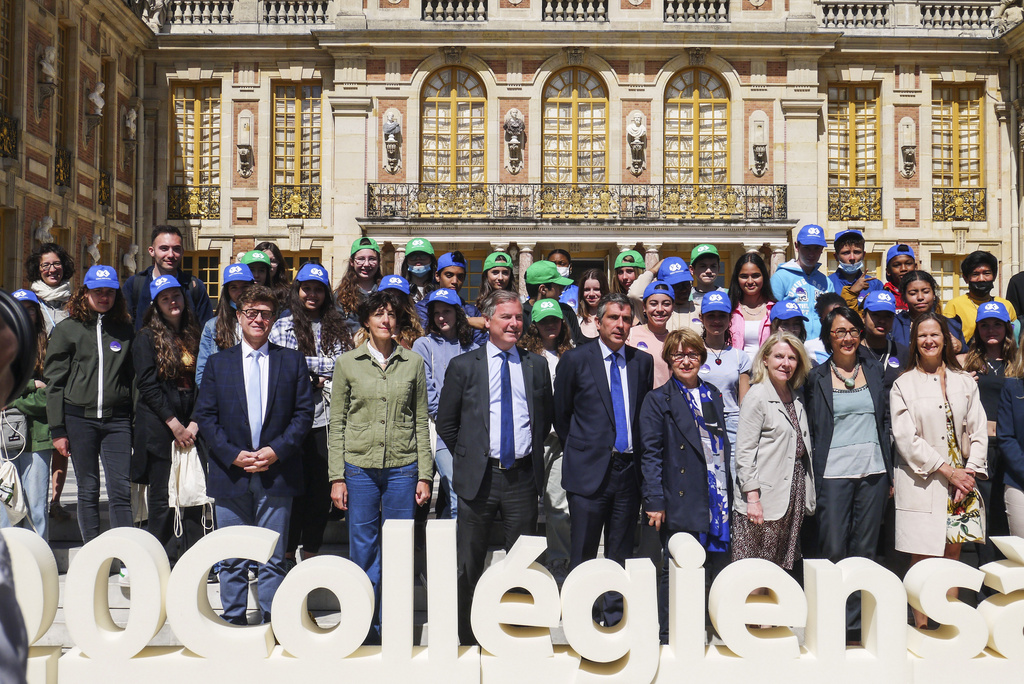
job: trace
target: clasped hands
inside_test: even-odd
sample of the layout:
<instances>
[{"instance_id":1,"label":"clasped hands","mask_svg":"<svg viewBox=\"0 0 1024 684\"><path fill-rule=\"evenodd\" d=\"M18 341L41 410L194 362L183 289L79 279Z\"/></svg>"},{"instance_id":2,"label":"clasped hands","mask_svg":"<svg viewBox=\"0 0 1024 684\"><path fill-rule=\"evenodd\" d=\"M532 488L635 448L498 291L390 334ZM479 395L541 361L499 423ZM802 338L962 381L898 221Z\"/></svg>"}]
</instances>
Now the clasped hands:
<instances>
[{"instance_id":1,"label":"clasped hands","mask_svg":"<svg viewBox=\"0 0 1024 684\"><path fill-rule=\"evenodd\" d=\"M962 500L975 489L975 474L973 470L968 469L954 468L951 466L947 466L951 472L945 474L949 483L956 488L954 495L954 503L958 503Z\"/></svg>"},{"instance_id":2,"label":"clasped hands","mask_svg":"<svg viewBox=\"0 0 1024 684\"><path fill-rule=\"evenodd\" d=\"M279 459L271 447L267 446L255 451L241 451L232 464L242 468L245 472L252 473L264 472L274 463Z\"/></svg>"}]
</instances>

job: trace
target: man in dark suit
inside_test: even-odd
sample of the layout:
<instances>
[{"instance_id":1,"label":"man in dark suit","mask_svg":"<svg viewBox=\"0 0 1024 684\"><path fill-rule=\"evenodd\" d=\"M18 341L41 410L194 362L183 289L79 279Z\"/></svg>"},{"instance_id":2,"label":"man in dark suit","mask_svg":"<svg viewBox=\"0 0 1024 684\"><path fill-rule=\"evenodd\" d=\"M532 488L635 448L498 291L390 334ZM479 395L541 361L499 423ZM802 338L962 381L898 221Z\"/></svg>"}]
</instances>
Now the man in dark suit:
<instances>
[{"instance_id":1,"label":"man in dark suit","mask_svg":"<svg viewBox=\"0 0 1024 684\"><path fill-rule=\"evenodd\" d=\"M207 362L194 416L209 449L208 494L215 498L215 517L218 528L236 525L252 525L274 530L281 535L269 562L260 565L258 576L259 599L263 623L269 622L273 597L285 574L284 553L293 497L304 492L301 446L313 423L314 397L305 359L300 352L267 343L277 311L277 301L271 290L262 286L252 286L239 299L237 315L242 331L242 343L211 356ZM220 578L224 620L239 625L246 625L248 559L231 559L221 563Z\"/></svg>"},{"instance_id":2,"label":"man in dark suit","mask_svg":"<svg viewBox=\"0 0 1024 684\"><path fill-rule=\"evenodd\" d=\"M574 568L586 560L595 559L604 533L604 557L622 563L631 555L640 502L640 461L642 446L639 429L639 411L653 383L653 359L648 353L626 346L633 317L632 304L624 294L612 293L601 298L597 313L599 338L564 354L559 363L554 392L555 407L554 426L563 446L562 484L568 495L570 518L570 566ZM602 619L607 627L616 624L622 616L621 595L606 596Z\"/></svg>"},{"instance_id":3,"label":"man in dark suit","mask_svg":"<svg viewBox=\"0 0 1024 684\"><path fill-rule=\"evenodd\" d=\"M453 488L459 498L457 543L459 564L459 640L464 644L476 644L470 624L470 610L476 584L483 572L491 525L500 510L504 532L504 547L509 550L520 535L536 533L539 493L544 490L543 443L551 428L553 407L550 376L546 359L515 347L522 333L523 309L516 293L500 290L486 298L482 312L490 332L487 345L451 359L440 398L436 424L439 437L453 449Z\"/></svg>"}]
</instances>

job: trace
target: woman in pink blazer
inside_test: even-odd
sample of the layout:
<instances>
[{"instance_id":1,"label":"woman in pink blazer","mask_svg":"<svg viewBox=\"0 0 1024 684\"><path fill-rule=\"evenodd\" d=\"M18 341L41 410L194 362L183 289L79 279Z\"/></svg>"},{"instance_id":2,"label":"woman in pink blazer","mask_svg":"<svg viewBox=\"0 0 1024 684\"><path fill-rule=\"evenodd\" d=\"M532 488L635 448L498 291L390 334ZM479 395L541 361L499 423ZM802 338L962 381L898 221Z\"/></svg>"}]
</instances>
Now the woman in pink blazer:
<instances>
[{"instance_id":1,"label":"woman in pink blazer","mask_svg":"<svg viewBox=\"0 0 1024 684\"><path fill-rule=\"evenodd\" d=\"M740 257L735 266L730 283L728 295L734 307L731 313L730 324L730 333L733 346L746 352L752 361L761 346L770 334L770 311L775 301L770 285L770 277L764 259L756 252L749 252Z\"/></svg>"}]
</instances>

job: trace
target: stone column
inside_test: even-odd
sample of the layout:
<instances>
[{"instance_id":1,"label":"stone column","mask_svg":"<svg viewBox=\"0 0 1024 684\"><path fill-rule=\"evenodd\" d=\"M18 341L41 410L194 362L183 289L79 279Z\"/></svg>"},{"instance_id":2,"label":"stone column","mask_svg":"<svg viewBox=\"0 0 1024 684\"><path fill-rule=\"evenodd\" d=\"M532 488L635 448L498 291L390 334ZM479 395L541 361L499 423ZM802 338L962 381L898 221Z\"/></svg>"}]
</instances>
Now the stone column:
<instances>
[{"instance_id":1,"label":"stone column","mask_svg":"<svg viewBox=\"0 0 1024 684\"><path fill-rule=\"evenodd\" d=\"M364 214L367 183L376 178L367 176L365 158L367 146L373 149L372 127L367 122L373 108L373 101L370 97L341 94L340 90L327 95L333 118L332 149L325 144L325 155L332 153L330 182L331 188L324 191L324 224L333 227L332 262L336 271L348 260L350 244L362 234L357 218ZM365 70L361 60L339 60L339 71L347 80L345 67L357 62Z\"/></svg>"},{"instance_id":2,"label":"stone column","mask_svg":"<svg viewBox=\"0 0 1024 684\"><path fill-rule=\"evenodd\" d=\"M645 264L648 269L651 269L660 259L659 251L662 244L654 243L645 243Z\"/></svg>"},{"instance_id":3,"label":"stone column","mask_svg":"<svg viewBox=\"0 0 1024 684\"><path fill-rule=\"evenodd\" d=\"M749 243L745 242L741 244L741 245L745 253L756 252L760 252L761 248L764 243Z\"/></svg>"},{"instance_id":4,"label":"stone column","mask_svg":"<svg viewBox=\"0 0 1024 684\"><path fill-rule=\"evenodd\" d=\"M519 250L519 291L522 295L526 293L526 288L525 275L526 271L534 262L534 253L535 243L517 243Z\"/></svg>"},{"instance_id":5,"label":"stone column","mask_svg":"<svg viewBox=\"0 0 1024 684\"><path fill-rule=\"evenodd\" d=\"M508 254L509 242L491 242L490 247L492 252L504 252Z\"/></svg>"},{"instance_id":6,"label":"stone column","mask_svg":"<svg viewBox=\"0 0 1024 684\"><path fill-rule=\"evenodd\" d=\"M771 251L771 256L770 271L773 275L777 268L787 260L787 254L788 244L784 243L773 243L775 242L769 244Z\"/></svg>"},{"instance_id":7,"label":"stone column","mask_svg":"<svg viewBox=\"0 0 1024 684\"><path fill-rule=\"evenodd\" d=\"M785 170L788 198L788 216L799 219L799 225L820 223L818 215L820 193L818 186L818 129L823 103L817 99L782 99L781 105L785 120L786 159Z\"/></svg>"},{"instance_id":8,"label":"stone column","mask_svg":"<svg viewBox=\"0 0 1024 684\"><path fill-rule=\"evenodd\" d=\"M626 251L635 249L636 244L635 242L631 243L622 243L620 242L615 244L618 250L617 254L621 254L621 253Z\"/></svg>"},{"instance_id":9,"label":"stone column","mask_svg":"<svg viewBox=\"0 0 1024 684\"><path fill-rule=\"evenodd\" d=\"M394 260L393 275L401 275L401 267L404 261L405 255L405 246L404 245L395 245Z\"/></svg>"}]
</instances>

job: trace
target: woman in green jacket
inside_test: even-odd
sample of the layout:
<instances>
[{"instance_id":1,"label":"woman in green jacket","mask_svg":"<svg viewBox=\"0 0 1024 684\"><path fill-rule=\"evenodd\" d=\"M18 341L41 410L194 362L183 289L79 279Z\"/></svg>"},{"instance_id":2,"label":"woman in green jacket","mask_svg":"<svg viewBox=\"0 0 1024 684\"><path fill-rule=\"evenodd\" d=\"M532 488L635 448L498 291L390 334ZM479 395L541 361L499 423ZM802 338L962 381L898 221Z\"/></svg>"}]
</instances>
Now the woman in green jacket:
<instances>
[{"instance_id":1,"label":"woman in green jacket","mask_svg":"<svg viewBox=\"0 0 1024 684\"><path fill-rule=\"evenodd\" d=\"M78 484L78 518L83 540L86 544L99 535L99 459L103 459L111 527L132 526L129 472L131 448L131 421L133 369L131 347L134 329L113 267L97 265L90 268L82 284L68 304L69 317L54 327L48 346L44 371L47 401L47 415L54 448L63 455L71 457Z\"/></svg>"},{"instance_id":2,"label":"woman in green jacket","mask_svg":"<svg viewBox=\"0 0 1024 684\"><path fill-rule=\"evenodd\" d=\"M430 502L433 464L430 446L426 376L422 357L396 343L396 312L401 306L394 291L385 289L372 293L360 304L359 317L365 343L339 357L334 368L330 419L329 468L334 505L348 512L350 558L368 574L375 591L376 607L367 643L380 644L381 529L386 519L413 519L416 506Z\"/></svg>"}]
</instances>

